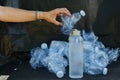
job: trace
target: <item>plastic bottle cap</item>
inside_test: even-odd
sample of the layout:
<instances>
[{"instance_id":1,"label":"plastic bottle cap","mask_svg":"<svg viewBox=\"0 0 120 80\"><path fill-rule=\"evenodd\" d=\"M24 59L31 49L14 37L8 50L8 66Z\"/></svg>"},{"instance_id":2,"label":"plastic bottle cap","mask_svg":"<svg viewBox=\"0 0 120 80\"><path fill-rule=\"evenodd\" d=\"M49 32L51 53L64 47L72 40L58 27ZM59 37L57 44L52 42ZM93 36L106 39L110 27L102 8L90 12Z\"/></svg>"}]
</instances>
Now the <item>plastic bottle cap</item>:
<instances>
[{"instance_id":1,"label":"plastic bottle cap","mask_svg":"<svg viewBox=\"0 0 120 80\"><path fill-rule=\"evenodd\" d=\"M80 13L82 16L85 16L86 14L84 10L81 10Z\"/></svg>"},{"instance_id":2,"label":"plastic bottle cap","mask_svg":"<svg viewBox=\"0 0 120 80\"><path fill-rule=\"evenodd\" d=\"M43 49L49 48L48 47L46 43L42 43L41 46L42 50Z\"/></svg>"},{"instance_id":3,"label":"plastic bottle cap","mask_svg":"<svg viewBox=\"0 0 120 80\"><path fill-rule=\"evenodd\" d=\"M107 74L108 70L107 68L104 68L103 73L105 76Z\"/></svg>"},{"instance_id":4,"label":"plastic bottle cap","mask_svg":"<svg viewBox=\"0 0 120 80\"><path fill-rule=\"evenodd\" d=\"M80 31L79 31L76 29L74 29L72 33L72 35L80 35Z\"/></svg>"},{"instance_id":5,"label":"plastic bottle cap","mask_svg":"<svg viewBox=\"0 0 120 80\"><path fill-rule=\"evenodd\" d=\"M58 71L56 75L57 75L58 78L62 78L64 75L63 71Z\"/></svg>"}]
</instances>

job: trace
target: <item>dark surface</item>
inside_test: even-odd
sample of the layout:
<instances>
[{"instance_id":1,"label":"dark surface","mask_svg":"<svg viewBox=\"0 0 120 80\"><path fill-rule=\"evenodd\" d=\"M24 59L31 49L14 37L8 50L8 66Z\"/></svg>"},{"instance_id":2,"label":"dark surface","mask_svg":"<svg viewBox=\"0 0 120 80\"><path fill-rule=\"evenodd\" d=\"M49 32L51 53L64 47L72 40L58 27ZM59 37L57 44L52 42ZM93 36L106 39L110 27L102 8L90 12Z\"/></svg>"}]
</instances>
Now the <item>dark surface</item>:
<instances>
[{"instance_id":1,"label":"dark surface","mask_svg":"<svg viewBox=\"0 0 120 80\"><path fill-rule=\"evenodd\" d=\"M84 74L84 77L81 79L70 79L68 73L68 66L67 68L67 72L64 77L60 79L55 76L55 74L51 73L45 68L41 68L36 70L32 69L32 68L29 63L28 61L22 61L24 62L16 61L12 61L5 65L3 66L5 67L1 67L0 74L2 75L6 75L4 74L9 75L10 75L9 79L7 80L120 80L120 59L117 60L119 61L114 62L108 66L108 70L109 70L107 75L97 75L91 76L93 75Z\"/></svg>"}]
</instances>

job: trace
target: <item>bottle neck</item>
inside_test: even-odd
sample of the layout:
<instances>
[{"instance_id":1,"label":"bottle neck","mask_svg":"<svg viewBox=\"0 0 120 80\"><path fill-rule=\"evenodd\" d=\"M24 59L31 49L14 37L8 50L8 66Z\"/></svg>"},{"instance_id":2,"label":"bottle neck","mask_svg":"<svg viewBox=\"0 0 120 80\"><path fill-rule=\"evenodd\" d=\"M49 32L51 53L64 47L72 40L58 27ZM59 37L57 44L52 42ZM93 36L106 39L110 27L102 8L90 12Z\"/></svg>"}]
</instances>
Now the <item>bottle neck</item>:
<instances>
[{"instance_id":1,"label":"bottle neck","mask_svg":"<svg viewBox=\"0 0 120 80\"><path fill-rule=\"evenodd\" d=\"M73 42L77 43L83 41L82 37L79 35L71 35L69 38L69 42Z\"/></svg>"}]
</instances>

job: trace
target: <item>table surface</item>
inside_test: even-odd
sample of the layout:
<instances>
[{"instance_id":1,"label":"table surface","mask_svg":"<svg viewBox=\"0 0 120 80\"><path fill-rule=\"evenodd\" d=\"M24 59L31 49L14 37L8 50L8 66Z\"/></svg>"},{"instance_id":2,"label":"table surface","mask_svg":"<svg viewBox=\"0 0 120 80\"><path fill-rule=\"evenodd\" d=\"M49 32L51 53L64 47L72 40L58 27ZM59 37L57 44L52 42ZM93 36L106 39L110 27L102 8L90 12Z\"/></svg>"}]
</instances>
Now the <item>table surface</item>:
<instances>
[{"instance_id":1,"label":"table surface","mask_svg":"<svg viewBox=\"0 0 120 80\"><path fill-rule=\"evenodd\" d=\"M120 80L120 59L116 60L118 61L111 63L113 64L108 65L108 74L106 75L92 75L84 74L84 77L81 79L70 79L69 77L68 70L68 66L67 68L67 72L64 77L60 79L55 76L55 74L49 72L46 68L42 68L35 70L31 67L28 60L24 61L13 61L5 65L4 64L4 68L3 66L0 72L0 75L10 75L9 79L7 80Z\"/></svg>"}]
</instances>

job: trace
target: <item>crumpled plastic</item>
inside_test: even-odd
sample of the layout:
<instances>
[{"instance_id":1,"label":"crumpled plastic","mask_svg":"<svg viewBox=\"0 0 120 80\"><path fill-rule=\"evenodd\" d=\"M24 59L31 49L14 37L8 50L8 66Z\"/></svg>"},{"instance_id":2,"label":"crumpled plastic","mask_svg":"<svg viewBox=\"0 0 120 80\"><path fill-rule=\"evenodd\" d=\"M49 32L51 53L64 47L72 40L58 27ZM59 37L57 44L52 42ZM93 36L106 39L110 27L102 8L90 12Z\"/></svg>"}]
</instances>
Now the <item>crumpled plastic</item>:
<instances>
[{"instance_id":1,"label":"crumpled plastic","mask_svg":"<svg viewBox=\"0 0 120 80\"><path fill-rule=\"evenodd\" d=\"M69 35L71 31L74 26L82 17L86 15L84 11L82 9L81 11L74 13L73 13L71 17L64 15L61 17L63 25L61 29L62 33L66 35Z\"/></svg>"},{"instance_id":2,"label":"crumpled plastic","mask_svg":"<svg viewBox=\"0 0 120 80\"><path fill-rule=\"evenodd\" d=\"M83 30L82 32L84 52L84 73L90 74L92 75L101 74L106 75L108 71L108 67L107 69L108 64L112 63L113 61L117 61L118 58L120 54L120 48L113 49L107 48L105 48L104 44L102 42L98 41L98 37L96 36L95 35L92 31L88 33ZM49 71L55 73L58 78L62 78L64 76L65 72L65 68L68 64L69 57L68 56L68 42L62 41L57 41L53 40L50 45L49 50L47 46L46 48L45 45L31 50L31 57L30 62L31 66L35 69L37 68L44 67L48 68ZM62 30L63 34L68 35L71 31L74 26L74 24L81 19L81 17L79 13L74 13L71 18L67 17L68 16L63 16L62 18L63 22L63 26L61 30Z\"/></svg>"},{"instance_id":3,"label":"crumpled plastic","mask_svg":"<svg viewBox=\"0 0 120 80\"><path fill-rule=\"evenodd\" d=\"M83 37L84 49L84 73L90 74L93 75L98 74L102 74L106 75L108 70L107 68L108 64L113 63L111 62L116 61L119 56L120 52L120 49L119 48L113 49L105 48L105 46L101 43L103 42L98 41L98 37L95 36L93 32L87 33L84 31L82 33ZM61 67L61 69L64 73L65 75L65 68L68 64L68 60L65 60L67 59L63 57L66 56L68 59L68 42L62 41L54 41L56 40L52 41L49 49L49 53L48 56L44 57L46 54L42 51L41 52L45 54L44 56L41 54L35 52L37 52L37 48L34 52L34 54L36 54L43 56L43 57L36 56L38 57L36 57L33 55L31 59L33 58L37 60L35 61L39 61L39 66L37 62L33 64L36 64L38 68L39 67L44 64L44 66L48 68L49 70L50 71L56 73L57 70L54 70L60 67L59 64L64 65L64 67ZM41 61L42 59L42 63Z\"/></svg>"},{"instance_id":4,"label":"crumpled plastic","mask_svg":"<svg viewBox=\"0 0 120 80\"><path fill-rule=\"evenodd\" d=\"M65 45L64 44L66 42L58 42L54 41L56 42L53 41L50 49L48 49L47 44L44 43L40 45L42 46L31 50L31 57L30 62L31 66L35 69L42 67L44 67L48 68L49 71L55 73L58 78L62 78L66 72L66 71L65 69L68 64L68 62L66 58L64 58L63 52L65 48L61 47ZM63 43L61 44L59 44L59 43ZM58 43L57 45L56 43L57 43Z\"/></svg>"}]
</instances>

